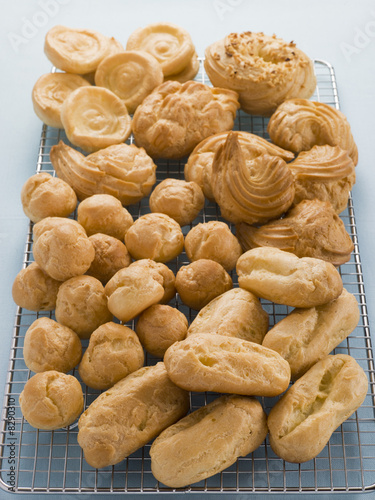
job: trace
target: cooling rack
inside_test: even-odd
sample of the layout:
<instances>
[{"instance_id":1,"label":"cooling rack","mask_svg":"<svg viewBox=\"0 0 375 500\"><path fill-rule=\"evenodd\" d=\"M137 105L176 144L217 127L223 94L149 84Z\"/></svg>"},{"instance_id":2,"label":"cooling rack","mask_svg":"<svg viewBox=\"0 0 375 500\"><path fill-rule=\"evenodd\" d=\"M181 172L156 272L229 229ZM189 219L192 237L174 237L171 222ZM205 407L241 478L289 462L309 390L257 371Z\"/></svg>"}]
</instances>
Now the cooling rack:
<instances>
[{"instance_id":1,"label":"cooling rack","mask_svg":"<svg viewBox=\"0 0 375 500\"><path fill-rule=\"evenodd\" d=\"M365 371L369 381L369 391L362 406L334 432L327 446L316 458L303 464L288 463L274 455L267 438L259 448L247 457L239 458L235 464L219 474L183 489L171 489L157 482L151 471L149 451L150 443L117 465L98 470L93 469L85 461L77 441L77 424L54 431L35 430L23 419L17 399L31 373L24 364L22 352L25 333L33 321L41 316L54 317L52 313L36 313L18 308L16 312L2 415L0 445L0 485L4 490L22 493L161 493L248 493L355 492L375 490L375 399L374 364L353 202L351 196L346 210L341 216L354 243L354 249L350 261L339 267L345 288L356 296L361 313L359 325L346 340L333 351L352 355ZM317 59L314 63L318 84L313 99L340 108L334 71L331 65ZM63 132L43 126L36 170L54 174L49 158L49 149L61 139L68 142ZM267 119L238 112L234 129L258 134L267 139ZM157 161L157 181L169 177L182 178L185 161ZM291 312L288 308L262 300L262 306L268 312L271 326ZM221 218L217 205L207 201L203 211L192 225ZM218 394L204 393L191 393L191 410L195 409L213 400ZM26 239L23 268L32 263L32 224L30 224ZM149 212L147 199L129 208L134 218ZM177 295L172 304L185 313L190 323L196 313L182 304ZM82 383L86 408L100 393L88 388ZM188 263L187 254L183 253L169 265L175 273L181 265ZM277 398L260 398L266 413L270 410ZM202 65L196 79L209 84ZM154 364L159 360L146 354L146 364ZM234 286L238 286L237 277L232 273ZM183 228L185 234L190 230L191 225ZM78 371L70 372L79 378ZM128 326L135 328L132 321Z\"/></svg>"}]
</instances>

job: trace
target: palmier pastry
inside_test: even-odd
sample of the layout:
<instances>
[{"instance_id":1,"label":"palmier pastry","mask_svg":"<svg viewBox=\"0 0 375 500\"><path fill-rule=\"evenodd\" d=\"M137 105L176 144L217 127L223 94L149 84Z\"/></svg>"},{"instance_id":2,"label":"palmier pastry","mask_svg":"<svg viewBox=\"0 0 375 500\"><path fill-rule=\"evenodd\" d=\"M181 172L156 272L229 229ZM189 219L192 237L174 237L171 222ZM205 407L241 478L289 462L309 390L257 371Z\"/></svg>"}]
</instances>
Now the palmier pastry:
<instances>
[{"instance_id":1,"label":"palmier pastry","mask_svg":"<svg viewBox=\"0 0 375 500\"><path fill-rule=\"evenodd\" d=\"M123 101L112 92L107 89L101 87L85 86L77 89L70 94L65 100L61 109L61 120L67 136L71 143L87 152L93 152L111 145L124 142L129 136L131 132L131 118Z\"/></svg>"},{"instance_id":2,"label":"palmier pastry","mask_svg":"<svg viewBox=\"0 0 375 500\"><path fill-rule=\"evenodd\" d=\"M237 224L236 233L244 251L257 247L275 247L294 254L300 257L312 257L322 259L331 263L336 266L342 265L349 260L354 247L351 237L347 232L343 222L336 213L329 202L323 202L316 199L312 200L304 200L288 212L285 218L270 222L258 228L245 223Z\"/></svg>"},{"instance_id":3,"label":"palmier pastry","mask_svg":"<svg viewBox=\"0 0 375 500\"><path fill-rule=\"evenodd\" d=\"M57 145L52 147L50 153L50 160L58 176L72 187L80 200L95 194L110 194L119 199L123 205L129 205L137 202L150 193L152 187L156 181L156 166L150 157L146 154L145 150L134 145L120 144L114 145L86 156L60 141Z\"/></svg>"},{"instance_id":4,"label":"palmier pastry","mask_svg":"<svg viewBox=\"0 0 375 500\"><path fill-rule=\"evenodd\" d=\"M202 189L206 198L214 202L211 182L213 158L218 148L226 142L229 132L222 132L206 138L196 146L190 155L184 169L184 175L186 180L196 182ZM262 154L268 154L272 156L278 156L287 162L294 159L294 154L289 151L284 150L257 135L242 131L237 132L239 142L243 149L244 154L249 156L249 159Z\"/></svg>"},{"instance_id":5,"label":"palmier pastry","mask_svg":"<svg viewBox=\"0 0 375 500\"><path fill-rule=\"evenodd\" d=\"M329 201L332 205L337 213L341 213L346 208L350 191L355 182L355 166L347 151L343 150L338 146L323 145L325 146L315 146L309 151L299 153L298 158L288 165L294 175L295 181L295 196L293 204L297 204L304 199L311 199L316 198L323 201Z\"/></svg>"},{"instance_id":6,"label":"palmier pastry","mask_svg":"<svg viewBox=\"0 0 375 500\"><path fill-rule=\"evenodd\" d=\"M331 106L324 103L312 101L305 99L290 99L279 106L270 119L267 129L272 141L279 146L297 153L303 151L308 151L315 145L323 145L340 146L342 149L347 150L355 165L358 163L358 151L352 135L350 126L344 114Z\"/></svg>"},{"instance_id":7,"label":"palmier pastry","mask_svg":"<svg viewBox=\"0 0 375 500\"><path fill-rule=\"evenodd\" d=\"M298 97L305 98L310 98L316 88L316 79L312 60L292 42L288 43L274 35L268 36L261 33L246 32L242 33L232 33L223 39L210 45L205 52L205 69L213 85L234 90L239 93L241 107L246 113L268 116L285 100Z\"/></svg>"},{"instance_id":8,"label":"palmier pastry","mask_svg":"<svg viewBox=\"0 0 375 500\"><path fill-rule=\"evenodd\" d=\"M232 223L245 222L251 224L264 222L282 215L292 204L294 197L294 180L290 170L284 160L279 157L265 154L247 159L239 140L237 132L230 132L224 144L219 147L214 156L212 175L212 186L215 199L220 208L223 217Z\"/></svg>"},{"instance_id":9,"label":"palmier pastry","mask_svg":"<svg viewBox=\"0 0 375 500\"><path fill-rule=\"evenodd\" d=\"M145 148L148 153L154 158L180 158L190 153L199 142L213 134L232 129L236 113L239 106L236 93L229 90L214 88L192 80L182 84L176 81L167 81L155 89L143 102L137 109L133 118L133 132L136 144Z\"/></svg>"}]
</instances>

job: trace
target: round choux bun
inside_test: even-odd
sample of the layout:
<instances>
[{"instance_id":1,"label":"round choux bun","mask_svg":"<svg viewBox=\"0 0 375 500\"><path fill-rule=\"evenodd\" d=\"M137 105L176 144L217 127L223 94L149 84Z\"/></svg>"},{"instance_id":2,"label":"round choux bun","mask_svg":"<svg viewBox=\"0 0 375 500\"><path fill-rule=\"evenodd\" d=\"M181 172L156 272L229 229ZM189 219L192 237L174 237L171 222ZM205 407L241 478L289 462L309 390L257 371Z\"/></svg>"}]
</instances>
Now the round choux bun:
<instances>
[{"instance_id":1,"label":"round choux bun","mask_svg":"<svg viewBox=\"0 0 375 500\"><path fill-rule=\"evenodd\" d=\"M172 270L165 264L149 259L142 259L140 260L134 261L131 265L133 269L137 267L145 270L145 272L156 272L160 275L162 279L161 283L164 289L164 295L159 302L162 304L167 304L174 298L176 293L175 280L175 276Z\"/></svg>"}]
</instances>

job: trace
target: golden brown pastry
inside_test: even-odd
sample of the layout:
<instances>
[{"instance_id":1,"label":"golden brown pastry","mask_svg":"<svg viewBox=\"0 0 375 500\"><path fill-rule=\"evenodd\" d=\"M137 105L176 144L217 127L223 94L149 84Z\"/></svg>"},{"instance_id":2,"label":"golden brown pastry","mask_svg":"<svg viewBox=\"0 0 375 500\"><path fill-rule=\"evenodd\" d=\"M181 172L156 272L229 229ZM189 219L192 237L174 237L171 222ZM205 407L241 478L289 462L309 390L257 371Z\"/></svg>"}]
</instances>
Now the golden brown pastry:
<instances>
[{"instance_id":1,"label":"golden brown pastry","mask_svg":"<svg viewBox=\"0 0 375 500\"><path fill-rule=\"evenodd\" d=\"M165 353L164 362L170 379L177 385L185 390L201 392L208 391L258 396L275 396L286 390L290 381L290 368L288 362L274 351L258 344L234 337L205 333L192 335L182 341L174 343Z\"/></svg>"},{"instance_id":2,"label":"golden brown pastry","mask_svg":"<svg viewBox=\"0 0 375 500\"><path fill-rule=\"evenodd\" d=\"M236 113L239 106L236 93L226 89L213 88L198 82L191 81L181 84L176 81L168 81L158 86L143 102L134 113L132 128L136 144L143 147L154 158L168 158L173 159L180 158L190 153L199 142L213 134L232 129Z\"/></svg>"},{"instance_id":3,"label":"golden brown pastry","mask_svg":"<svg viewBox=\"0 0 375 500\"><path fill-rule=\"evenodd\" d=\"M76 221L71 219L56 217L47 217L34 225L33 230L34 243L33 246L33 252L35 260L42 269L50 276L56 280L60 281L64 281L72 277L83 274L88 270L95 255L95 251L82 226Z\"/></svg>"},{"instance_id":4,"label":"golden brown pastry","mask_svg":"<svg viewBox=\"0 0 375 500\"><path fill-rule=\"evenodd\" d=\"M82 411L84 402L81 386L76 377L52 370L35 374L26 383L19 397L19 402L21 411L24 417L32 427L45 430L53 430L70 425L75 421Z\"/></svg>"},{"instance_id":5,"label":"golden brown pastry","mask_svg":"<svg viewBox=\"0 0 375 500\"><path fill-rule=\"evenodd\" d=\"M160 213L149 213L138 218L125 234L125 243L129 252L134 259L152 259L158 262L167 262L175 258L182 252L184 243L184 238L179 224L173 219L167 215Z\"/></svg>"},{"instance_id":6,"label":"golden brown pastry","mask_svg":"<svg viewBox=\"0 0 375 500\"><path fill-rule=\"evenodd\" d=\"M241 245L226 223L221 221L208 221L210 222L200 223L193 227L187 234L185 238L185 250L188 257L191 262L201 259L208 259L216 261L223 266L225 270L229 272L234 268L239 257L242 253Z\"/></svg>"},{"instance_id":7,"label":"golden brown pastry","mask_svg":"<svg viewBox=\"0 0 375 500\"><path fill-rule=\"evenodd\" d=\"M192 309L199 310L208 304L211 300L232 288L233 284L231 277L225 270L222 265L215 261L207 259L198 259L190 264L180 267L176 275L176 289L182 301Z\"/></svg>"},{"instance_id":8,"label":"golden brown pastry","mask_svg":"<svg viewBox=\"0 0 375 500\"><path fill-rule=\"evenodd\" d=\"M203 407L196 410L162 432L153 443L150 450L151 462L151 469L156 479L162 483L174 488L182 487L203 480L220 472L234 463L238 457L247 455L259 447L264 440L268 432L266 421L266 415L260 403L254 398L250 398L243 396L229 395L220 397Z\"/></svg>"},{"instance_id":9,"label":"golden brown pastry","mask_svg":"<svg viewBox=\"0 0 375 500\"><path fill-rule=\"evenodd\" d=\"M330 202L324 202L316 199L302 201L288 212L284 218L270 222L258 228L242 222L236 226L236 234L244 251L261 246L275 247L294 254L300 257L310 257L322 259L336 266L342 265L349 260L354 246L351 237L347 232L343 221L339 217L333 208Z\"/></svg>"},{"instance_id":10,"label":"golden brown pastry","mask_svg":"<svg viewBox=\"0 0 375 500\"><path fill-rule=\"evenodd\" d=\"M351 415L363 402L366 396L368 385L366 374L352 356L341 354L328 356L317 363L296 382L282 397L271 410L268 419L271 447L276 454L288 462L305 462L314 458L323 450L335 429Z\"/></svg>"},{"instance_id":11,"label":"golden brown pastry","mask_svg":"<svg viewBox=\"0 0 375 500\"><path fill-rule=\"evenodd\" d=\"M97 86L104 87L116 94L124 103L129 113L133 113L137 107L152 90L163 82L163 74L161 66L155 58L147 52L138 50L131 50L117 53L109 56L102 60L97 69L95 75L95 83Z\"/></svg>"},{"instance_id":12,"label":"golden brown pastry","mask_svg":"<svg viewBox=\"0 0 375 500\"><path fill-rule=\"evenodd\" d=\"M12 285L12 296L14 301L18 306L31 311L39 311L44 310L49 311L55 308L58 290L61 282L50 277L36 262L32 262L29 266L19 271Z\"/></svg>"},{"instance_id":13,"label":"golden brown pastry","mask_svg":"<svg viewBox=\"0 0 375 500\"><path fill-rule=\"evenodd\" d=\"M211 175L212 177L212 165L215 154L218 148L224 144L230 132L221 132L208 137L199 143L194 149L190 155L184 169L184 175L186 180L196 182L202 189L206 198L214 202L214 196L212 190ZM265 154L272 156L278 156L287 162L294 159L294 154L289 151L284 150L257 135L242 131L236 133L244 155L250 160L258 156Z\"/></svg>"},{"instance_id":14,"label":"golden brown pastry","mask_svg":"<svg viewBox=\"0 0 375 500\"><path fill-rule=\"evenodd\" d=\"M123 325L110 322L100 325L90 336L90 340L79 367L79 374L83 382L88 386L92 388L101 390L110 388L116 383L130 374L142 367L144 363L144 355L141 343L134 331Z\"/></svg>"},{"instance_id":15,"label":"golden brown pastry","mask_svg":"<svg viewBox=\"0 0 375 500\"><path fill-rule=\"evenodd\" d=\"M272 141L279 146L297 153L303 151L308 151L315 145L325 145L338 146L347 151L355 166L358 161L358 151L352 135L350 126L344 114L340 111L327 104L303 99L290 99L279 106L269 121L267 129Z\"/></svg>"},{"instance_id":16,"label":"golden brown pastry","mask_svg":"<svg viewBox=\"0 0 375 500\"><path fill-rule=\"evenodd\" d=\"M143 346L148 352L154 356L162 358L167 348L175 342L183 340L186 337L188 325L188 321L183 313L177 309L168 305L156 304L142 312L138 319L136 327L136 332Z\"/></svg>"},{"instance_id":17,"label":"golden brown pastry","mask_svg":"<svg viewBox=\"0 0 375 500\"><path fill-rule=\"evenodd\" d=\"M273 247L260 247L245 252L239 259L236 267L238 278L239 286L253 293L257 296L281 304L293 307L306 308L325 304L335 299L341 294L343 287L341 276L335 267L331 264L322 260L308 257L300 258L288 252Z\"/></svg>"},{"instance_id":18,"label":"golden brown pastry","mask_svg":"<svg viewBox=\"0 0 375 500\"><path fill-rule=\"evenodd\" d=\"M250 292L240 288L233 288L215 298L202 308L189 326L187 336L195 334L207 333L231 336L256 343L261 344L264 337L267 332L269 323L268 314L263 309L258 298Z\"/></svg>"},{"instance_id":19,"label":"golden brown pastry","mask_svg":"<svg viewBox=\"0 0 375 500\"><path fill-rule=\"evenodd\" d=\"M63 129L63 125L61 121L61 108L63 103L70 93L82 86L89 86L90 84L86 79L76 74L68 73L48 73L43 75L38 79L33 88L32 93L33 108L37 116L48 126Z\"/></svg>"},{"instance_id":20,"label":"golden brown pastry","mask_svg":"<svg viewBox=\"0 0 375 500\"><path fill-rule=\"evenodd\" d=\"M316 86L316 79L312 60L292 42L288 43L275 35L269 36L264 34L247 31L242 33L231 33L223 39L212 44L206 49L204 67L213 85L234 90L239 93L241 108L246 112L251 114L269 116L284 100L298 97L303 98L311 98Z\"/></svg>"},{"instance_id":21,"label":"golden brown pastry","mask_svg":"<svg viewBox=\"0 0 375 500\"><path fill-rule=\"evenodd\" d=\"M164 77L164 81L170 80L177 81L181 83L184 83L190 80L194 80L194 79L197 74L199 70L200 65L197 53L195 53L190 60L186 66L178 73L170 75Z\"/></svg>"},{"instance_id":22,"label":"golden brown pastry","mask_svg":"<svg viewBox=\"0 0 375 500\"><path fill-rule=\"evenodd\" d=\"M26 366L33 372L43 372L51 370L66 373L73 369L80 361L82 356L82 348L80 339L74 331L67 327L62 325L47 317L40 317L33 322L25 334L23 350L23 355Z\"/></svg>"},{"instance_id":23,"label":"golden brown pastry","mask_svg":"<svg viewBox=\"0 0 375 500\"><path fill-rule=\"evenodd\" d=\"M57 297L55 315L58 322L72 329L82 339L89 338L93 331L97 329L102 324L112 320L112 313L108 310L107 298L104 292L104 288L100 281L91 276L76 276L64 282L60 287Z\"/></svg>"},{"instance_id":24,"label":"golden brown pastry","mask_svg":"<svg viewBox=\"0 0 375 500\"><path fill-rule=\"evenodd\" d=\"M87 152L97 151L112 145L122 143L130 136L131 130L131 119L126 107L122 100L109 90L102 87L87 86L78 88L74 91L65 99L61 108L61 120L66 134L70 142Z\"/></svg>"},{"instance_id":25,"label":"golden brown pastry","mask_svg":"<svg viewBox=\"0 0 375 500\"><path fill-rule=\"evenodd\" d=\"M110 37L109 40L109 49L105 57L116 54L120 52L124 52L125 49L119 41L112 37ZM95 76L96 70L90 72L83 75L82 76L86 79L93 85L95 85Z\"/></svg>"},{"instance_id":26,"label":"golden brown pastry","mask_svg":"<svg viewBox=\"0 0 375 500\"><path fill-rule=\"evenodd\" d=\"M189 408L189 394L176 386L169 379L163 363L159 362L154 366L144 367L129 375L97 397L80 417L79 422L78 442L83 450L84 456L88 464L95 468L100 468L118 463L135 451L140 448L186 414Z\"/></svg>"},{"instance_id":27,"label":"golden brown pastry","mask_svg":"<svg viewBox=\"0 0 375 500\"><path fill-rule=\"evenodd\" d=\"M164 293L163 297L158 301L162 304L166 304L175 297L176 292L175 283L175 276L172 270L163 263L157 262L151 259L143 259L135 261L131 264L132 269L137 268L143 269L144 272L151 273L157 272L161 278L156 278L162 285L164 289Z\"/></svg>"},{"instance_id":28,"label":"golden brown pastry","mask_svg":"<svg viewBox=\"0 0 375 500\"><path fill-rule=\"evenodd\" d=\"M86 156L60 141L57 145L52 147L50 153L50 160L58 176L67 182L74 190L80 200L95 194L111 194L120 200L124 206L136 203L149 194L156 180L155 172L156 166L153 161L142 148L138 148L134 145L121 144L111 146Z\"/></svg>"},{"instance_id":29,"label":"golden brown pastry","mask_svg":"<svg viewBox=\"0 0 375 500\"><path fill-rule=\"evenodd\" d=\"M77 203L77 198L73 189L63 180L52 176L46 172L41 172L30 177L23 185L21 191L21 200L24 212L28 216L32 222L36 223L46 217L67 217L75 210Z\"/></svg>"},{"instance_id":30,"label":"golden brown pastry","mask_svg":"<svg viewBox=\"0 0 375 500\"><path fill-rule=\"evenodd\" d=\"M203 192L197 183L193 182L188 182L173 178L167 178L158 184L154 189L149 198L149 205L152 212L164 213L175 220L182 226L190 224L198 215L204 206L205 200Z\"/></svg>"},{"instance_id":31,"label":"golden brown pastry","mask_svg":"<svg viewBox=\"0 0 375 500\"><path fill-rule=\"evenodd\" d=\"M327 304L306 309L295 309L287 316L280 321L268 332L263 340L262 345L276 351L291 365L292 380L297 380L315 363L326 356L350 334L357 326L360 316L357 299L344 288L340 296Z\"/></svg>"},{"instance_id":32,"label":"golden brown pastry","mask_svg":"<svg viewBox=\"0 0 375 500\"><path fill-rule=\"evenodd\" d=\"M214 196L224 218L233 223L246 222L250 224L261 223L280 216L291 206L295 193L293 176L285 161L279 157L266 154L249 158L247 156L247 151L241 145L238 139L238 133L230 132L224 144L217 149L213 160L211 181Z\"/></svg>"}]
</instances>

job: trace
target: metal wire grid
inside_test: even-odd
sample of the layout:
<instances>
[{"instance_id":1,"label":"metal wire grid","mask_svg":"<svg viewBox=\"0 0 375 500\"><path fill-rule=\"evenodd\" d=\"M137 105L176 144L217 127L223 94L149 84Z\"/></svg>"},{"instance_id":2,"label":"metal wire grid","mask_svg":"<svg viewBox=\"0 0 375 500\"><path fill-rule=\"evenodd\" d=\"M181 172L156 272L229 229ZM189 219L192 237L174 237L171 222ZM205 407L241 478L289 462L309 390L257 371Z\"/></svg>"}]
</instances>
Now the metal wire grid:
<instances>
[{"instance_id":1,"label":"metal wire grid","mask_svg":"<svg viewBox=\"0 0 375 500\"><path fill-rule=\"evenodd\" d=\"M2 416L0 448L1 452L0 486L7 491L41 493L65 492L76 493L124 493L227 492L285 492L349 492L375 490L375 392L374 365L353 202L350 197L347 209L341 216L354 243L354 250L349 262L339 268L346 289L357 297L361 313L358 328L333 352L353 355L369 377L369 392L363 405L334 432L328 444L319 456L304 464L286 463L274 454L267 439L260 447L247 457L239 458L235 464L221 473L186 488L175 490L158 483L150 471L149 443L116 466L95 470L86 463L77 441L77 424L51 432L33 429L23 418L18 403L18 397L31 374L24 364L22 352L25 333L34 320L42 316L54 317L52 312L35 313L18 308L16 313ZM333 67L322 61L314 61L319 86L313 98L339 108L338 96ZM36 171L54 173L49 160L49 149L61 139L66 140L64 133L44 126L42 132ZM239 112L234 129L249 131L269 139L266 131L267 119L252 116ZM183 162L159 161L157 171L158 182L167 177L183 178ZM203 211L192 225L183 228L185 235L196 223L221 219L217 205L207 201ZM292 309L263 300L263 308L268 312L271 326L287 315ZM216 393L191 393L191 410L196 409L216 398ZM32 224L29 225L25 247L23 268L32 263ZM134 218L149 212L147 199L129 208ZM185 313L190 323L196 313L185 306L176 295L173 305ZM100 392L88 388L82 383L86 408ZM174 272L189 261L183 253L169 265ZM266 412L268 412L278 398L259 398ZM202 65L197 79L208 84ZM146 364L153 364L159 360L146 354ZM234 286L238 286L237 277L232 273ZM78 371L71 372L79 378ZM128 325L134 329L134 321Z\"/></svg>"}]
</instances>

